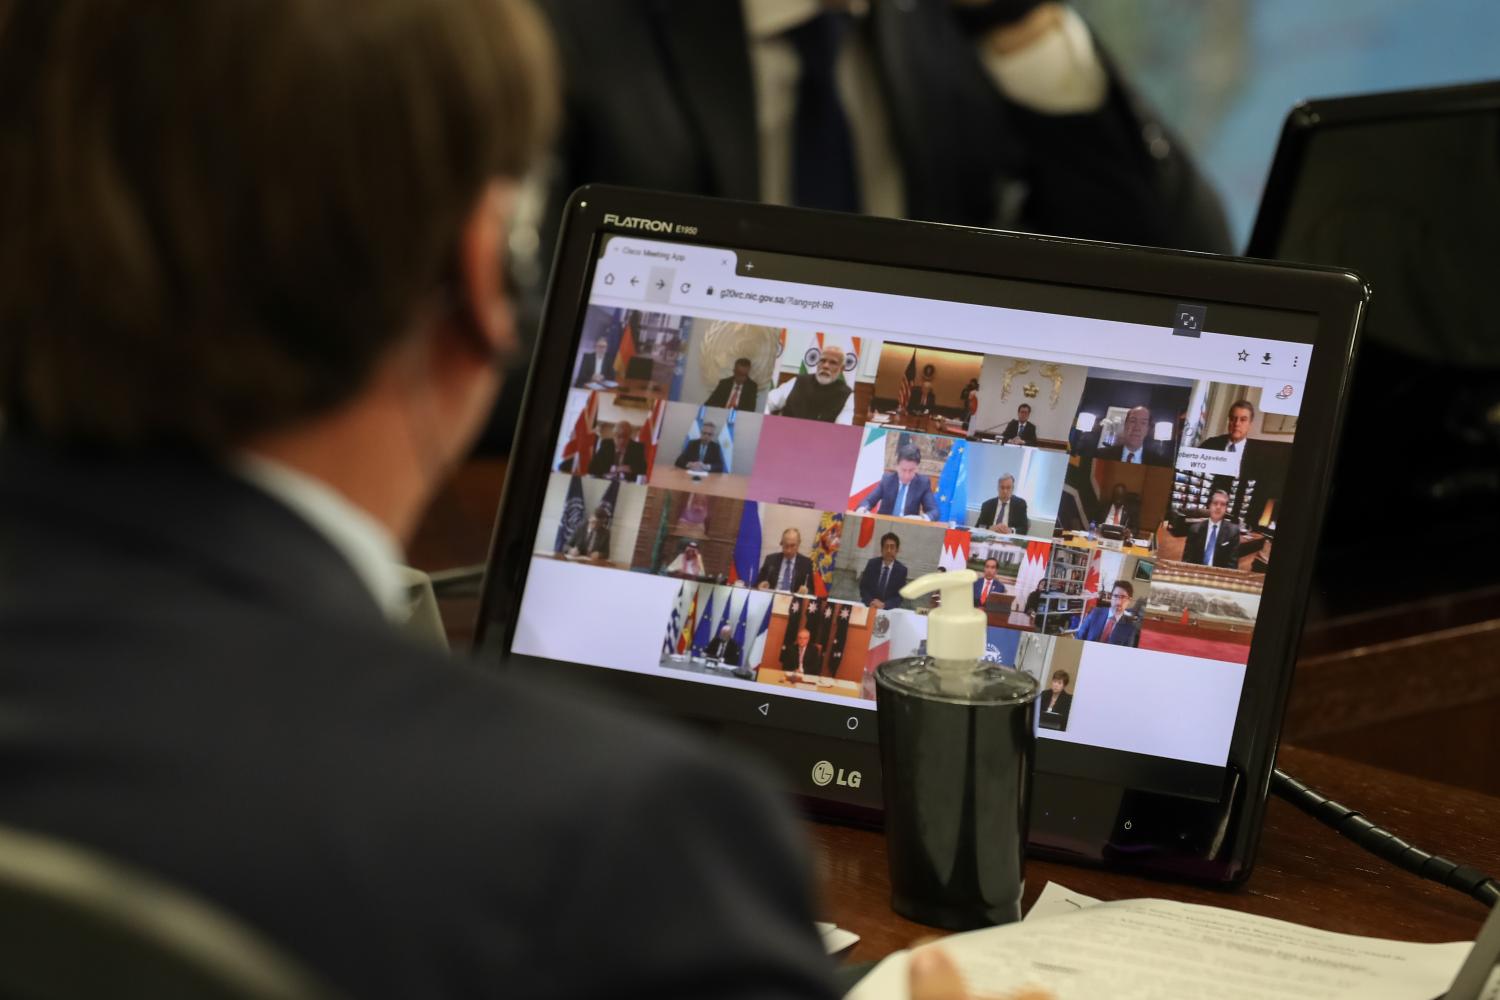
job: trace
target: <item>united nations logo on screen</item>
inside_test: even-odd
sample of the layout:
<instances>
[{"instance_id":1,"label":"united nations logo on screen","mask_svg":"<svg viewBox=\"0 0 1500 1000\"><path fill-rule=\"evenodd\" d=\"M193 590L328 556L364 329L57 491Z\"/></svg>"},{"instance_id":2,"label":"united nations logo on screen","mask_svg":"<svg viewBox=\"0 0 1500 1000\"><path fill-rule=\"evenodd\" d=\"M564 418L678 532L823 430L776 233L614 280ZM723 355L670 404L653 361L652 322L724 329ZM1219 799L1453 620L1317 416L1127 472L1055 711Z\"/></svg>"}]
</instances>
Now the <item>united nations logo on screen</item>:
<instances>
[{"instance_id":1,"label":"united nations logo on screen","mask_svg":"<svg viewBox=\"0 0 1500 1000\"><path fill-rule=\"evenodd\" d=\"M823 760L816 763L812 769L811 776L814 783L820 787L828 785L833 779L835 774L835 768L829 761Z\"/></svg>"}]
</instances>

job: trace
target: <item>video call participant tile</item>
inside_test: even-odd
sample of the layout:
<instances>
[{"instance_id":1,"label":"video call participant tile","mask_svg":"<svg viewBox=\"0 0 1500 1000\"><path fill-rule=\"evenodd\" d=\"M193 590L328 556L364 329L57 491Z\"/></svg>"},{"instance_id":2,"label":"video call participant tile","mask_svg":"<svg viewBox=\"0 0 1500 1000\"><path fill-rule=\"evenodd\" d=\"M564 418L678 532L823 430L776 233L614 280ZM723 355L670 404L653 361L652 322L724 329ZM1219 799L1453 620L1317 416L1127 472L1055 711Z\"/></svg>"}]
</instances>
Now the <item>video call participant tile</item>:
<instances>
[{"instance_id":1,"label":"video call participant tile","mask_svg":"<svg viewBox=\"0 0 1500 1000\"><path fill-rule=\"evenodd\" d=\"M1091 368L1079 402L1078 412L1075 418L1072 452L1079 455L1136 464L1171 467L1174 463L1180 436L1179 415L1185 412L1195 383L1191 380L1155 375Z\"/></svg>"},{"instance_id":2,"label":"video call participant tile","mask_svg":"<svg viewBox=\"0 0 1500 1000\"><path fill-rule=\"evenodd\" d=\"M663 490L648 488L631 559L631 568L641 572L722 583L728 582L744 504L742 500L691 492Z\"/></svg>"},{"instance_id":3,"label":"video call participant tile","mask_svg":"<svg viewBox=\"0 0 1500 1000\"><path fill-rule=\"evenodd\" d=\"M854 698L874 698L865 694L863 686L875 613L865 606L818 597L780 594L775 595L764 650L758 666L757 681L772 687Z\"/></svg>"},{"instance_id":4,"label":"video call participant tile","mask_svg":"<svg viewBox=\"0 0 1500 1000\"><path fill-rule=\"evenodd\" d=\"M1258 611L1263 577L1255 574L1210 569L1189 564L1165 562L1158 564L1145 613L1139 648L1242 664L1246 663Z\"/></svg>"},{"instance_id":5,"label":"video call participant tile","mask_svg":"<svg viewBox=\"0 0 1500 1000\"><path fill-rule=\"evenodd\" d=\"M1135 648L1139 646L1145 612L1149 599L1155 563L1136 555L1103 549L1093 549L1089 554L1084 594L1088 600L1069 631L1073 638L1083 641Z\"/></svg>"},{"instance_id":6,"label":"video call participant tile","mask_svg":"<svg viewBox=\"0 0 1500 1000\"><path fill-rule=\"evenodd\" d=\"M971 439L1066 451L1088 374L1087 367L1008 356L985 356L981 369L978 388L972 395L976 400L970 434Z\"/></svg>"},{"instance_id":7,"label":"video call participant tile","mask_svg":"<svg viewBox=\"0 0 1500 1000\"><path fill-rule=\"evenodd\" d=\"M1069 460L1066 453L1025 447L971 442L966 449L966 484L963 523L1000 533L1052 538Z\"/></svg>"},{"instance_id":8,"label":"video call participant tile","mask_svg":"<svg viewBox=\"0 0 1500 1000\"><path fill-rule=\"evenodd\" d=\"M1232 515L1236 501L1227 488L1211 485L1192 487L1180 482L1174 485L1174 502L1168 517L1163 520L1157 531L1157 550L1162 558L1229 572L1264 573L1268 565L1273 538L1273 529L1259 524L1243 524ZM1242 510L1253 501L1253 493L1250 499L1237 501Z\"/></svg>"},{"instance_id":9,"label":"video call participant tile","mask_svg":"<svg viewBox=\"0 0 1500 1000\"><path fill-rule=\"evenodd\" d=\"M878 350L878 344L860 336L847 336L792 327L784 331L774 386L767 394L763 409L764 414L827 423L853 425L861 396L868 394L868 388L860 390L866 351Z\"/></svg>"},{"instance_id":10,"label":"video call participant tile","mask_svg":"<svg viewBox=\"0 0 1500 1000\"><path fill-rule=\"evenodd\" d=\"M602 306L589 306L585 313L582 335L574 365L573 388L609 390L624 396L650 401L665 400L671 394L679 360L686 348L694 322L691 318L673 314Z\"/></svg>"},{"instance_id":11,"label":"video call participant tile","mask_svg":"<svg viewBox=\"0 0 1500 1000\"><path fill-rule=\"evenodd\" d=\"M856 514L871 514L928 521L947 521L963 523L965 515L962 499L952 487L964 479L962 468L967 442L947 436L924 434L876 425L854 430L862 436L853 473L841 505Z\"/></svg>"},{"instance_id":12,"label":"video call participant tile","mask_svg":"<svg viewBox=\"0 0 1500 1000\"><path fill-rule=\"evenodd\" d=\"M646 500L647 489L642 486L555 473L548 478L534 555L619 569L629 568Z\"/></svg>"},{"instance_id":13,"label":"video call participant tile","mask_svg":"<svg viewBox=\"0 0 1500 1000\"><path fill-rule=\"evenodd\" d=\"M679 402L750 413L761 413L766 395L777 383L777 362L781 347L782 330L777 327L714 319L693 318L692 336L687 339L683 377L673 390L672 399Z\"/></svg>"},{"instance_id":14,"label":"video call participant tile","mask_svg":"<svg viewBox=\"0 0 1500 1000\"><path fill-rule=\"evenodd\" d=\"M599 390L571 390L565 405L560 441L553 460L553 468L557 471L627 482L644 483L652 464L656 423L664 417L667 404L663 401L649 402Z\"/></svg>"},{"instance_id":15,"label":"video call participant tile","mask_svg":"<svg viewBox=\"0 0 1500 1000\"><path fill-rule=\"evenodd\" d=\"M908 604L899 592L905 584L925 574L939 570L945 531L944 526L892 521L874 517L851 516L845 518L841 543L832 575L830 593L835 599L861 603L875 609L904 607Z\"/></svg>"},{"instance_id":16,"label":"video call participant tile","mask_svg":"<svg viewBox=\"0 0 1500 1000\"><path fill-rule=\"evenodd\" d=\"M819 553L832 553L835 564L841 544L843 516L808 508L746 501L735 547L733 581L753 589L812 595L818 589L814 577L830 568Z\"/></svg>"},{"instance_id":17,"label":"video call participant tile","mask_svg":"<svg viewBox=\"0 0 1500 1000\"><path fill-rule=\"evenodd\" d=\"M1247 526L1274 529L1277 508L1285 487L1297 415L1262 411L1261 405L1265 398L1262 387L1206 382L1200 383L1189 412L1202 415L1200 419L1189 419L1176 463L1183 494L1179 506L1202 506L1208 489L1223 489L1229 494L1229 517Z\"/></svg>"},{"instance_id":18,"label":"video call participant tile","mask_svg":"<svg viewBox=\"0 0 1500 1000\"><path fill-rule=\"evenodd\" d=\"M696 674L729 677L754 682L766 641L771 605L770 595L741 588L685 581L678 592L672 606L662 643L661 667Z\"/></svg>"},{"instance_id":19,"label":"video call participant tile","mask_svg":"<svg viewBox=\"0 0 1500 1000\"><path fill-rule=\"evenodd\" d=\"M649 480L650 484L658 488L699 492L717 496L743 498L747 492L759 442L762 419L761 414L680 403L669 403L665 408L662 430Z\"/></svg>"},{"instance_id":20,"label":"video call participant tile","mask_svg":"<svg viewBox=\"0 0 1500 1000\"><path fill-rule=\"evenodd\" d=\"M973 606L984 611L990 627L1036 629L1036 617L1044 591L1053 543L1010 535L1000 535L977 529L971 531L964 565L979 576L973 587Z\"/></svg>"},{"instance_id":21,"label":"video call participant tile","mask_svg":"<svg viewBox=\"0 0 1500 1000\"><path fill-rule=\"evenodd\" d=\"M781 417L764 417L760 433L760 440L747 492L748 497L762 502L801 506L823 510L842 511L848 499L848 489L859 453L862 429L850 426Z\"/></svg>"},{"instance_id":22,"label":"video call participant tile","mask_svg":"<svg viewBox=\"0 0 1500 1000\"><path fill-rule=\"evenodd\" d=\"M873 393L866 421L930 433L964 436L970 432L984 356L977 353L936 349L888 341L883 344L873 386Z\"/></svg>"},{"instance_id":23,"label":"video call participant tile","mask_svg":"<svg viewBox=\"0 0 1500 1000\"><path fill-rule=\"evenodd\" d=\"M1056 640L1049 637L1037 637L1051 640L1053 648L1037 656L1033 676L1037 677L1040 691L1036 704L1038 735L1067 732L1074 700L1078 693L1084 648L1078 643Z\"/></svg>"}]
</instances>

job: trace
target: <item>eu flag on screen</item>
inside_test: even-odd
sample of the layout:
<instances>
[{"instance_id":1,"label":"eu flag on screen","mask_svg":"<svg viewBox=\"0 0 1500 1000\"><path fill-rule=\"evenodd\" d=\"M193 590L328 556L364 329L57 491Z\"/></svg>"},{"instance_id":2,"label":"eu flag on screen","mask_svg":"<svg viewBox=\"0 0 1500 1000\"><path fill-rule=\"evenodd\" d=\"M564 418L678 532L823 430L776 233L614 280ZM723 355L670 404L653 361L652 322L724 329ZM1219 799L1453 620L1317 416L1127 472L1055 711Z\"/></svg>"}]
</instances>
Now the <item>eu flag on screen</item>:
<instances>
[{"instance_id":1,"label":"eu flag on screen","mask_svg":"<svg viewBox=\"0 0 1500 1000\"><path fill-rule=\"evenodd\" d=\"M742 605L740 614L733 635L734 642L744 651L747 637L748 623L748 612L750 601L748 593Z\"/></svg>"},{"instance_id":2,"label":"eu flag on screen","mask_svg":"<svg viewBox=\"0 0 1500 1000\"><path fill-rule=\"evenodd\" d=\"M937 520L958 524L964 524L967 514L967 478L965 457L966 441L956 440L953 444L940 476L937 490L938 498Z\"/></svg>"},{"instance_id":3,"label":"eu flag on screen","mask_svg":"<svg viewBox=\"0 0 1500 1000\"><path fill-rule=\"evenodd\" d=\"M713 594L710 593L708 604L699 620L692 642L692 648L696 651L704 649L712 639L713 633Z\"/></svg>"}]
</instances>

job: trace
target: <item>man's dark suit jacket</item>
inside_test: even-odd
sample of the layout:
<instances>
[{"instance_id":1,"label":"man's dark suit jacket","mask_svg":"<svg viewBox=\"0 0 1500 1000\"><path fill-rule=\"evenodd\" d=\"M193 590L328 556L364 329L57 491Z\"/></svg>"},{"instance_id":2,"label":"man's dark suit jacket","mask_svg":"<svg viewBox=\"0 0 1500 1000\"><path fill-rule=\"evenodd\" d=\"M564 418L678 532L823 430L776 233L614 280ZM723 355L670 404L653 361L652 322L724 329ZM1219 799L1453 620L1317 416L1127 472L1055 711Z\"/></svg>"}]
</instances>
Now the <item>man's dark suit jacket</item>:
<instances>
[{"instance_id":1,"label":"man's dark suit jacket","mask_svg":"<svg viewBox=\"0 0 1500 1000\"><path fill-rule=\"evenodd\" d=\"M973 582L973 599L976 607L982 607L980 602L984 583L983 576ZM998 594L1003 594L1007 592L1005 585L997 579L992 582L990 596L994 596Z\"/></svg>"},{"instance_id":2,"label":"man's dark suit jacket","mask_svg":"<svg viewBox=\"0 0 1500 1000\"><path fill-rule=\"evenodd\" d=\"M734 386L734 379L732 375L721 380L703 404L710 407L726 407ZM754 381L747 378L741 389L736 409L742 411L754 411L756 407L758 387Z\"/></svg>"},{"instance_id":3,"label":"man's dark suit jacket","mask_svg":"<svg viewBox=\"0 0 1500 1000\"><path fill-rule=\"evenodd\" d=\"M631 476L636 477L646 474L646 462L644 449L641 442L632 440L628 444L624 461L620 463L613 438L606 438L597 446L589 466L588 473L594 476L607 476L612 468L618 464L625 464L629 468Z\"/></svg>"},{"instance_id":4,"label":"man's dark suit jacket","mask_svg":"<svg viewBox=\"0 0 1500 1000\"><path fill-rule=\"evenodd\" d=\"M938 508L937 496L933 491L930 477L919 472L908 485L905 500L905 510L897 511L895 507L900 497L901 484L897 473L893 471L885 474L877 488L861 502L861 507L874 512L879 505L878 513L900 517L913 517L925 515L930 519L936 517Z\"/></svg>"},{"instance_id":5,"label":"man's dark suit jacket","mask_svg":"<svg viewBox=\"0 0 1500 1000\"><path fill-rule=\"evenodd\" d=\"M1065 691L1058 693L1054 705L1052 692L1050 688L1043 690L1038 700L1040 704L1038 724L1040 728L1061 731L1066 729L1073 696Z\"/></svg>"},{"instance_id":6,"label":"man's dark suit jacket","mask_svg":"<svg viewBox=\"0 0 1500 1000\"><path fill-rule=\"evenodd\" d=\"M1141 460L1139 464L1155 466L1171 466L1174 457L1168 449L1155 441L1146 441L1141 448ZM1125 446L1119 442L1115 444L1095 451L1095 457L1099 459L1118 461L1123 461Z\"/></svg>"},{"instance_id":7,"label":"man's dark suit jacket","mask_svg":"<svg viewBox=\"0 0 1500 1000\"><path fill-rule=\"evenodd\" d=\"M1122 509L1120 525L1128 529L1134 529L1140 522L1140 504L1139 497L1134 494L1127 494L1121 505ZM1106 523L1113 504L1108 497L1101 501L1094 519L1098 524L1102 525Z\"/></svg>"},{"instance_id":8,"label":"man's dark suit jacket","mask_svg":"<svg viewBox=\"0 0 1500 1000\"><path fill-rule=\"evenodd\" d=\"M1013 438L1019 436L1024 444L1030 446L1036 446L1037 441L1036 427L1034 421L1027 421L1023 432L1020 428L1020 422L1013 418L1003 430L1001 436L1001 441L1009 441Z\"/></svg>"},{"instance_id":9,"label":"man's dark suit jacket","mask_svg":"<svg viewBox=\"0 0 1500 1000\"><path fill-rule=\"evenodd\" d=\"M685 469L690 462L697 461L705 463L710 467L710 471L722 473L725 467L722 449L718 441L711 441L707 443L706 449L700 447L703 443L700 438L687 444L675 462L675 467Z\"/></svg>"},{"instance_id":10,"label":"man's dark suit jacket","mask_svg":"<svg viewBox=\"0 0 1500 1000\"><path fill-rule=\"evenodd\" d=\"M705 651L705 655L710 658L716 658L723 662L735 665L740 665L741 651L739 644L732 639L725 639L715 636L708 645Z\"/></svg>"},{"instance_id":11,"label":"man's dark suit jacket","mask_svg":"<svg viewBox=\"0 0 1500 1000\"><path fill-rule=\"evenodd\" d=\"M821 675L822 671L823 649L817 642L808 642L802 668L806 674ZM797 669L799 647L794 643L790 646L784 647L781 661L783 672L792 673Z\"/></svg>"},{"instance_id":12,"label":"man's dark suit jacket","mask_svg":"<svg viewBox=\"0 0 1500 1000\"><path fill-rule=\"evenodd\" d=\"M886 609L896 609L903 607L903 599L899 591L908 581L908 568L898 560L892 563L886 586L882 592L880 585L883 562L882 557L873 557L868 562L861 575L859 587L861 599L867 605L873 600L880 599Z\"/></svg>"},{"instance_id":13,"label":"man's dark suit jacket","mask_svg":"<svg viewBox=\"0 0 1500 1000\"><path fill-rule=\"evenodd\" d=\"M1024 534L1029 531L1029 520L1026 500L1013 494L1009 502L1008 517L1013 531ZM999 508L999 499L997 495L983 502L975 527L993 527Z\"/></svg>"},{"instance_id":14,"label":"man's dark suit jacket","mask_svg":"<svg viewBox=\"0 0 1500 1000\"><path fill-rule=\"evenodd\" d=\"M211 464L167 458L119 461L38 451L13 439L0 448L0 683L6 766L0 774L0 822L62 838L147 870L226 909L311 967L347 996L365 998L652 996L834 996L805 883L807 847L781 801L745 768L658 725L645 725L547 690L533 676L516 681L400 639L388 628L368 590L326 539L280 503Z\"/></svg>"},{"instance_id":15,"label":"man's dark suit jacket","mask_svg":"<svg viewBox=\"0 0 1500 1000\"><path fill-rule=\"evenodd\" d=\"M593 362L596 356L592 351L580 359L578 368L575 374L574 388L582 388L595 379L614 380L613 362L606 356L602 369L597 375L593 373Z\"/></svg>"},{"instance_id":16,"label":"man's dark suit jacket","mask_svg":"<svg viewBox=\"0 0 1500 1000\"><path fill-rule=\"evenodd\" d=\"M1234 568L1238 567L1239 527L1226 518L1220 522L1212 562L1213 567ZM1206 519L1189 527L1182 560L1189 563L1204 564L1204 551L1211 522Z\"/></svg>"},{"instance_id":17,"label":"man's dark suit jacket","mask_svg":"<svg viewBox=\"0 0 1500 1000\"><path fill-rule=\"evenodd\" d=\"M1101 641L1110 613L1108 604L1095 607L1080 625L1075 634L1076 638L1088 641ZM1135 646L1138 627L1134 619L1121 615L1110 635L1108 642L1113 645Z\"/></svg>"},{"instance_id":18,"label":"man's dark suit jacket","mask_svg":"<svg viewBox=\"0 0 1500 1000\"><path fill-rule=\"evenodd\" d=\"M570 547L577 549L581 555L589 556L597 552L607 557L609 553L611 544L610 528L597 528L594 532L595 536L594 545L591 549L588 544L590 530L586 521L577 528L569 542Z\"/></svg>"},{"instance_id":19,"label":"man's dark suit jacket","mask_svg":"<svg viewBox=\"0 0 1500 1000\"><path fill-rule=\"evenodd\" d=\"M782 564L782 555L779 550L766 556L755 582L757 586L762 583L766 583L773 589L778 589ZM812 563L810 558L799 553L796 558L793 570L790 591L795 592L804 587L811 588Z\"/></svg>"},{"instance_id":20,"label":"man's dark suit jacket","mask_svg":"<svg viewBox=\"0 0 1500 1000\"><path fill-rule=\"evenodd\" d=\"M1099 46L1111 83L1106 105L1096 113L1053 116L1028 110L1002 97L978 55L977 44L956 25L948 2L875 1L868 19L870 46L903 176L906 218L1225 253L1234 250L1222 206L1173 133L1127 86ZM565 115L532 282L520 328L537 329L545 276L568 193L585 183L606 183L754 201L761 197L754 85L742 5L738 0L543 0L562 55ZM526 380L524 358L510 374L500 412L485 439L503 445Z\"/></svg>"}]
</instances>

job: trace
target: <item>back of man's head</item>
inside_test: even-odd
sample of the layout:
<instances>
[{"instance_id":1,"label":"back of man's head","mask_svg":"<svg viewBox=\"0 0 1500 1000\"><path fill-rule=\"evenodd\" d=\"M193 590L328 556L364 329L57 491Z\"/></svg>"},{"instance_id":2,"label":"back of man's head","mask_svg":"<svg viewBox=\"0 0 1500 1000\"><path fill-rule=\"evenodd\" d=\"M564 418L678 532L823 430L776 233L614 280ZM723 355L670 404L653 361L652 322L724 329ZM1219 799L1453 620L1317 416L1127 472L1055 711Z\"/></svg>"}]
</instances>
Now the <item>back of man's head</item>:
<instances>
[{"instance_id":1,"label":"back of man's head","mask_svg":"<svg viewBox=\"0 0 1500 1000\"><path fill-rule=\"evenodd\" d=\"M381 358L428 316L456 310L456 253L466 217L492 180L519 177L544 141L552 115L550 50L533 10L514 0L0 0L0 377L0 415L13 426L51 440L125 447L174 443L217 453L329 412L358 394Z\"/></svg>"}]
</instances>

